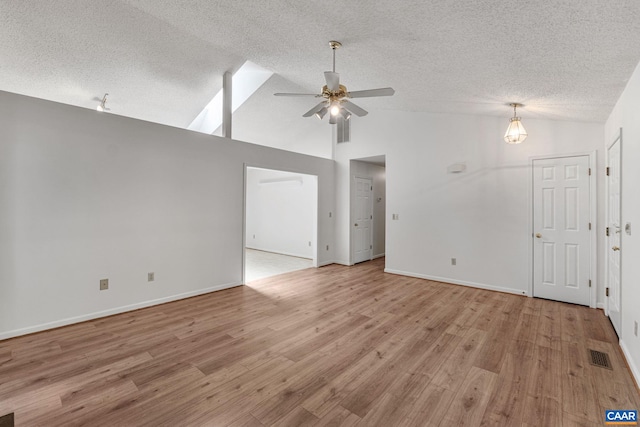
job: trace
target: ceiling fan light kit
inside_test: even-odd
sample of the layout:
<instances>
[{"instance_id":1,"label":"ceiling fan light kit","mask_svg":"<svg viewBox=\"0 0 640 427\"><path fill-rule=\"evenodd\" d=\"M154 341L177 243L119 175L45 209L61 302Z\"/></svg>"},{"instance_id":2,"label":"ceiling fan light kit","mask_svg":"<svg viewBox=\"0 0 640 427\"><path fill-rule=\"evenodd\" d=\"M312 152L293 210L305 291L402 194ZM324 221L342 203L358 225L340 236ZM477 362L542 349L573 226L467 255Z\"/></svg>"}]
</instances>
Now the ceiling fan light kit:
<instances>
[{"instance_id":1,"label":"ceiling fan light kit","mask_svg":"<svg viewBox=\"0 0 640 427\"><path fill-rule=\"evenodd\" d=\"M517 117L516 110L517 107L523 107L523 105L518 103L510 103L509 106L513 107L514 111L514 116L510 118L510 122L508 127L505 133L504 138L505 142L509 144L520 144L526 139L528 135L521 121L520 117Z\"/></svg>"},{"instance_id":2,"label":"ceiling fan light kit","mask_svg":"<svg viewBox=\"0 0 640 427\"><path fill-rule=\"evenodd\" d=\"M323 87L320 94L280 93L273 94L276 96L307 96L325 99L303 115L303 117L314 116L321 120L329 111L329 124L336 124L339 117L345 120L349 120L353 114L360 117L367 115L367 111L349 101L347 99L383 96L391 96L396 92L391 88L385 88L365 90L349 92L345 86L339 83L339 73L335 73L335 51L343 45L337 41L330 41L329 44L333 53L333 64L332 71L328 71L324 72L326 84Z\"/></svg>"}]
</instances>

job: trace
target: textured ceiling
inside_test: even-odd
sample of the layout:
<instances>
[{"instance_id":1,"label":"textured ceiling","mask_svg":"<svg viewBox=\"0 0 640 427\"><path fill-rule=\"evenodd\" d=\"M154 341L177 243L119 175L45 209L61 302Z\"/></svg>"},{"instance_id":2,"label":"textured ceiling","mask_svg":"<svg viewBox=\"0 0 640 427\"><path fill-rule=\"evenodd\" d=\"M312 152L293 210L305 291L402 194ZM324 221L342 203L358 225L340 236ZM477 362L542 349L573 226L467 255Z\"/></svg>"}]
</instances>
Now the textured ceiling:
<instances>
[{"instance_id":1,"label":"textured ceiling","mask_svg":"<svg viewBox=\"0 0 640 427\"><path fill-rule=\"evenodd\" d=\"M331 68L330 38L342 41L344 47L337 52L337 68L343 83L351 90L391 86L397 90L393 98L360 100L362 107L397 110L498 115L509 116L505 103L516 101L526 104L522 116L566 120L605 121L640 57L640 3L636 0L543 0L375 1L367 0L307 2L290 0L248 1L189 0L34 0L28 1L0 0L0 89L95 109L94 98L110 92L108 105L113 113L185 128L221 87L223 71L234 71L248 59L278 74L266 87L317 92L323 83L322 72ZM268 90L260 90L246 108L261 112L262 122L282 117L277 103L291 103L282 111L301 114L313 105L313 100L275 99ZM309 120L296 115L292 120Z\"/></svg>"}]
</instances>

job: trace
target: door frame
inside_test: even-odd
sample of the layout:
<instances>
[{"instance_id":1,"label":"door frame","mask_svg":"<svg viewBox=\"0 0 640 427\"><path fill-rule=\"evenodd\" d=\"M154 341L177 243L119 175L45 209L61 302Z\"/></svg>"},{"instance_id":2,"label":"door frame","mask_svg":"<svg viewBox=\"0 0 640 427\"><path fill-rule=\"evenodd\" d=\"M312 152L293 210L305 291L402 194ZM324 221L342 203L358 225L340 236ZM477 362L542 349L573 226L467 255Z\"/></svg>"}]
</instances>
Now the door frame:
<instances>
[{"instance_id":1,"label":"door frame","mask_svg":"<svg viewBox=\"0 0 640 427\"><path fill-rule=\"evenodd\" d=\"M373 206L373 191L374 181L372 177L357 175L352 175L350 190L350 204L351 208L349 213L350 221L349 225L350 243L349 265L355 265L355 250L356 252L355 241L354 225L355 217L355 209L356 181L358 179L370 180L372 189L370 201L371 207L371 215L373 218L371 219L370 236L371 245L373 246L374 229L373 225L375 219ZM370 249L371 253L371 258L368 260L373 260L373 247Z\"/></svg>"},{"instance_id":2,"label":"door frame","mask_svg":"<svg viewBox=\"0 0 640 427\"><path fill-rule=\"evenodd\" d=\"M527 231L530 239L528 247L528 296L533 298L534 274L534 246L535 242L534 217L534 206L533 202L534 192L534 161L539 160L563 158L583 156L588 156L589 160L589 167L592 172L589 178L590 198L589 209L589 213L591 225L590 236L590 277L592 284L590 294L590 300L589 307L596 308L598 283L597 280L597 231L598 227L597 220L597 182L596 178L597 174L597 153L595 150L590 152L583 152L534 156L529 156L528 215L528 220Z\"/></svg>"},{"instance_id":3,"label":"door frame","mask_svg":"<svg viewBox=\"0 0 640 427\"><path fill-rule=\"evenodd\" d=\"M320 216L319 207L320 185L319 176L311 173L291 168L284 168L280 166L267 165L254 162L249 163L243 162L243 176L242 219L241 248L242 252L241 279L240 285L246 285L245 273L246 269L246 257L245 253L246 245L246 219L247 214L246 210L247 204L247 183L248 168L254 168L272 170L316 177L316 209L314 221L315 231L313 235L314 240L312 266L317 269L319 265L318 257L319 255L319 242L318 238L319 228L319 220Z\"/></svg>"},{"instance_id":4,"label":"door frame","mask_svg":"<svg viewBox=\"0 0 640 427\"><path fill-rule=\"evenodd\" d=\"M609 319L609 299L604 291L609 285L609 244L607 236L605 234L605 244L603 245L604 261L604 286L603 290L604 304L604 310L605 314ZM618 140L620 144L620 166L622 165L623 141L623 129L619 128L617 135L612 142L606 145L605 150L605 168L609 166L609 150ZM609 188L608 181L605 177L605 228L609 223ZM622 234L623 230L622 225L622 172L621 170L620 181L620 217L621 221L620 240L620 247L622 251ZM620 268L619 277L620 285L619 293L621 297L622 291L622 269ZM622 255L620 258L620 267L622 264ZM619 325L622 333L622 324ZM620 333L620 338L623 336Z\"/></svg>"}]
</instances>

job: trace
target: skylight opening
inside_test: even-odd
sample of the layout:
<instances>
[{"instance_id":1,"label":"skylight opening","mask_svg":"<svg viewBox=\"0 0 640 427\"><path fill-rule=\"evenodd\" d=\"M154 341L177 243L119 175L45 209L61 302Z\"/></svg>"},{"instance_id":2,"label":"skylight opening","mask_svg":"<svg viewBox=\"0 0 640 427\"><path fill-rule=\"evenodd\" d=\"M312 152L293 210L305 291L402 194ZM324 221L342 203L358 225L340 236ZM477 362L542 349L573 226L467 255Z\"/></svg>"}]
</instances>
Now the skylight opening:
<instances>
[{"instance_id":1,"label":"skylight opening","mask_svg":"<svg viewBox=\"0 0 640 427\"><path fill-rule=\"evenodd\" d=\"M232 114L256 92L274 73L250 61L246 61L234 74L232 78ZM213 134L222 126L223 102L223 90L221 89L212 99L186 129L208 134Z\"/></svg>"}]
</instances>

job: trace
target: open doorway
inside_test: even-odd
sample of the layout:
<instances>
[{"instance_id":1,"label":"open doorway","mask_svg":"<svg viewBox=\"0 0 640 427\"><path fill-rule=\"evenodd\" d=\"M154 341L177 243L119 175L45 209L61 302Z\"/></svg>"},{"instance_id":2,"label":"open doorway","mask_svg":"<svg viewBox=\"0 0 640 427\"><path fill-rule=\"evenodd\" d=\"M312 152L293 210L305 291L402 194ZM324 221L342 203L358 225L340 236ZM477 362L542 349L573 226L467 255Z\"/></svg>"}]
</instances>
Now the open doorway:
<instances>
[{"instance_id":1,"label":"open doorway","mask_svg":"<svg viewBox=\"0 0 640 427\"><path fill-rule=\"evenodd\" d=\"M250 282L288 272L317 266L317 207L318 193L317 176L286 171L268 169L246 166L245 195L244 283Z\"/></svg>"},{"instance_id":2,"label":"open doorway","mask_svg":"<svg viewBox=\"0 0 640 427\"><path fill-rule=\"evenodd\" d=\"M351 189L350 193L351 219L351 255L351 265L385 256L386 210L386 159L384 155L371 157L351 160L350 167Z\"/></svg>"}]
</instances>

